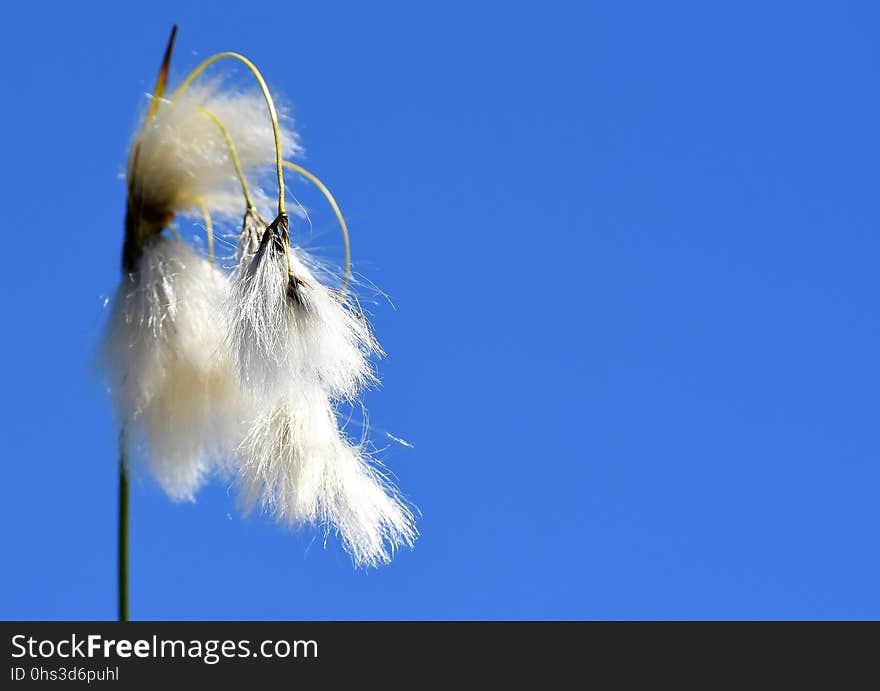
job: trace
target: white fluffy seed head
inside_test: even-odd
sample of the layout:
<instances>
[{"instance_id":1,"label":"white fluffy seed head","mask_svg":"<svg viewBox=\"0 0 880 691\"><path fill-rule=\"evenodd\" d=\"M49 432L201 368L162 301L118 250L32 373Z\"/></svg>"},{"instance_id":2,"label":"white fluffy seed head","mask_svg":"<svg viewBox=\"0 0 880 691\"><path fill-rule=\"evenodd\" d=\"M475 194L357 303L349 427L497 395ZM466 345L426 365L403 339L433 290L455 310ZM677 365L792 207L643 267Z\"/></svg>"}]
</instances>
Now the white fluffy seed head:
<instances>
[{"instance_id":1,"label":"white fluffy seed head","mask_svg":"<svg viewBox=\"0 0 880 691\"><path fill-rule=\"evenodd\" d=\"M117 417L124 432L128 454L132 459L145 458L161 486L174 499L192 498L208 471L236 445L241 433L242 410L240 389L230 363L222 306L228 291L228 278L184 242L159 235L147 241L135 271L123 278L110 311L102 352Z\"/></svg>"},{"instance_id":2,"label":"white fluffy seed head","mask_svg":"<svg viewBox=\"0 0 880 691\"><path fill-rule=\"evenodd\" d=\"M303 387L277 408L264 414L252 423L239 451L241 458L239 473L241 507L247 513L258 503L279 521L291 527L315 524L337 533L357 566L374 566L389 562L394 551L403 545L412 546L417 536L412 512L386 477L374 466L362 448L351 443L339 430L335 414L326 393L319 386Z\"/></svg>"},{"instance_id":3,"label":"white fluffy seed head","mask_svg":"<svg viewBox=\"0 0 880 691\"><path fill-rule=\"evenodd\" d=\"M244 174L275 160L274 135L263 95L257 91L239 93L222 90L217 82L190 86L177 101L163 103L154 119L143 126L130 155L127 173L134 208L148 218L161 219L177 213L197 213L199 199L214 213L238 216L243 206L240 187L223 133L214 121L199 110L204 109L212 113L223 123L235 145ZM301 152L296 136L283 117L280 124L283 150L288 157ZM251 185L251 194L259 207L267 198L256 185Z\"/></svg>"},{"instance_id":4,"label":"white fluffy seed head","mask_svg":"<svg viewBox=\"0 0 880 691\"><path fill-rule=\"evenodd\" d=\"M233 275L228 306L231 348L238 362L241 379L259 400L276 400L285 398L305 384L319 384L334 398L354 399L363 387L376 381L369 357L383 354L365 317L351 300L342 297L319 282L300 257L301 250L291 248L288 255L280 238L270 232L264 235L260 248L251 259L243 258Z\"/></svg>"}]
</instances>

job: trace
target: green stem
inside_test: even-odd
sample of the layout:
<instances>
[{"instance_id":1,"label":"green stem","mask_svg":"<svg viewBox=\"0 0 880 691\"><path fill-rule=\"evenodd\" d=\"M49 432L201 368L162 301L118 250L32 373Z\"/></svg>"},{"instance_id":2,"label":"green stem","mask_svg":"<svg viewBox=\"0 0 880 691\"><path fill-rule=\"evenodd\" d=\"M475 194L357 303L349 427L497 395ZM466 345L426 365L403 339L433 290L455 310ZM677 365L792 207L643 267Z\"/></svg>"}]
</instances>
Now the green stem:
<instances>
[{"instance_id":1,"label":"green stem","mask_svg":"<svg viewBox=\"0 0 880 691\"><path fill-rule=\"evenodd\" d=\"M118 621L129 621L129 484L122 436L120 436L119 489L118 543Z\"/></svg>"}]
</instances>

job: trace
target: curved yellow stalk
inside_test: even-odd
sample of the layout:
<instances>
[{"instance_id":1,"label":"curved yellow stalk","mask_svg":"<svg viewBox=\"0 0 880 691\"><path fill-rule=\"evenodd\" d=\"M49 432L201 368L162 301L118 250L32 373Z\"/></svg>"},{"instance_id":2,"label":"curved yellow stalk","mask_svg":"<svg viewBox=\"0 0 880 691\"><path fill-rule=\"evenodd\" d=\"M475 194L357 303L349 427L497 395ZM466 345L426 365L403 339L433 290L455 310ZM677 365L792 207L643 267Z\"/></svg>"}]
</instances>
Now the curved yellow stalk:
<instances>
[{"instance_id":1,"label":"curved yellow stalk","mask_svg":"<svg viewBox=\"0 0 880 691\"><path fill-rule=\"evenodd\" d=\"M212 120L222 133L226 143L236 174L241 185L247 209L251 210L255 208L250 197L246 182L234 144L230 135L227 129L219 118L213 112L201 107L196 110Z\"/></svg>"},{"instance_id":2,"label":"curved yellow stalk","mask_svg":"<svg viewBox=\"0 0 880 691\"><path fill-rule=\"evenodd\" d=\"M212 220L208 210L202 199L198 198L196 202L202 213L204 219L207 238L209 260L214 264L214 241Z\"/></svg>"},{"instance_id":3,"label":"curved yellow stalk","mask_svg":"<svg viewBox=\"0 0 880 691\"><path fill-rule=\"evenodd\" d=\"M222 52L209 57L193 70L178 88L171 98L172 102L176 101L185 91L196 77L209 66L220 59L229 58L240 61L253 73L259 84L266 102L271 117L276 153L276 169L279 189L278 210L279 215L285 215L284 194L284 184L282 166L283 159L281 141L280 130L277 113L271 94L265 81L258 69L247 57L234 52Z\"/></svg>"},{"instance_id":4,"label":"curved yellow stalk","mask_svg":"<svg viewBox=\"0 0 880 691\"><path fill-rule=\"evenodd\" d=\"M315 184L325 197L331 206L340 225L343 236L345 255L345 263L344 267L345 271L342 291L344 292L347 288L351 274L351 258L349 234L344 218L338 205L335 199L329 190L320 179L304 168L294 163L286 160L282 162L283 166L295 171Z\"/></svg>"}]
</instances>

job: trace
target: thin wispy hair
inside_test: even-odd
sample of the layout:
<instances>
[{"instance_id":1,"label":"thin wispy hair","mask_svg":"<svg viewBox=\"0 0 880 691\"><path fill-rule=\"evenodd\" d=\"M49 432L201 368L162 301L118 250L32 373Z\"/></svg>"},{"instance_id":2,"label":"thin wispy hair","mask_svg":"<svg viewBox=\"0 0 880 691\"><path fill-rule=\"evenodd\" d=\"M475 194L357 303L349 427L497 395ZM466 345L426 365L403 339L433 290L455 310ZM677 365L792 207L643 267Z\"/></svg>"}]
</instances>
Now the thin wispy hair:
<instances>
[{"instance_id":1,"label":"thin wispy hair","mask_svg":"<svg viewBox=\"0 0 880 691\"><path fill-rule=\"evenodd\" d=\"M241 380L261 399L281 399L305 383L315 383L324 387L332 398L354 399L363 387L377 381L369 357L383 355L366 318L351 297L344 297L320 283L299 257L302 251L294 247L286 249L278 236L269 231L264 235L259 249L250 260L243 259L232 277L228 307L231 351L237 360Z\"/></svg>"},{"instance_id":2,"label":"thin wispy hair","mask_svg":"<svg viewBox=\"0 0 880 691\"><path fill-rule=\"evenodd\" d=\"M413 513L394 486L369 456L363 443L353 444L339 428L334 409L325 392L318 385L301 388L282 404L253 421L239 449L241 461L238 475L242 510L247 514L258 504L280 522L294 528L309 524L323 526L326 535L334 531L341 539L343 545L357 566L376 566L390 561L395 550L403 545L412 546L417 536Z\"/></svg>"},{"instance_id":3,"label":"thin wispy hair","mask_svg":"<svg viewBox=\"0 0 880 691\"><path fill-rule=\"evenodd\" d=\"M173 499L190 499L214 464L236 447L242 418L241 395L237 379L228 375L231 369L222 306L228 291L228 278L187 243L160 235L146 242L136 270L124 277L115 295L108 319L103 348L110 391L131 459L146 458L159 483Z\"/></svg>"}]
</instances>

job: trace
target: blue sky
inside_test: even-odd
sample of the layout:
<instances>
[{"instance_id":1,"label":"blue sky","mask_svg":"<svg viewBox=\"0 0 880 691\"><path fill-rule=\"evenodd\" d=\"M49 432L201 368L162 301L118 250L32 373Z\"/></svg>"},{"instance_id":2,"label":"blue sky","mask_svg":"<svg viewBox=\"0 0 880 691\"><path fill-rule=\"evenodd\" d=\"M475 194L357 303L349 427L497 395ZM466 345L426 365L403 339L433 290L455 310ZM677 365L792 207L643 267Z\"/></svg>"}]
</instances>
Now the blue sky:
<instances>
[{"instance_id":1,"label":"blue sky","mask_svg":"<svg viewBox=\"0 0 880 691\"><path fill-rule=\"evenodd\" d=\"M414 450L391 444L383 457L423 514L418 545L379 571L356 572L333 539L325 551L313 533L291 534L262 517L239 518L227 483L213 482L193 504L171 504L146 476L136 480L132 500L132 617L144 619L880 618L880 435L876 421L880 394L877 163L880 158L876 5L872 3L464 3L232 3L7 3L1 11L6 28L3 187L8 259L1 278L7 319L0 355L3 363L0 618L115 618L116 430L92 360L102 321L102 300L118 282L126 150L172 23L181 25L173 73L178 77L210 53L235 49L255 59L272 87L294 110L311 168L331 185L349 220L356 266L394 299L374 306L374 326L390 357L380 364L383 387L365 396L373 426L412 441ZM339 257L332 215L300 185L315 214L316 245Z\"/></svg>"}]
</instances>

